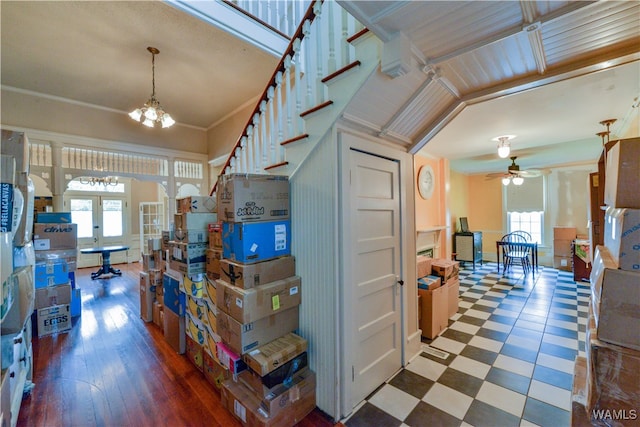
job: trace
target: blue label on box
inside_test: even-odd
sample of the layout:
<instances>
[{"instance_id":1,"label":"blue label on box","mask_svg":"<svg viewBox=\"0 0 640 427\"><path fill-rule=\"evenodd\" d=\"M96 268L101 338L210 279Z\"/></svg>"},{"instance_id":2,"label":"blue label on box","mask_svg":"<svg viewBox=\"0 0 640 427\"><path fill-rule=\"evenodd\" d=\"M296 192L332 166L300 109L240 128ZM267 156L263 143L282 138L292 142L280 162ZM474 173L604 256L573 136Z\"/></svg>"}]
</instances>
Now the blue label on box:
<instances>
[{"instance_id":1,"label":"blue label on box","mask_svg":"<svg viewBox=\"0 0 640 427\"><path fill-rule=\"evenodd\" d=\"M223 222L222 238L223 244L223 257L243 263L252 263L271 259L291 254L290 241L291 243L290 220L281 220L279 221L267 221L247 223L237 223Z\"/></svg>"},{"instance_id":2,"label":"blue label on box","mask_svg":"<svg viewBox=\"0 0 640 427\"><path fill-rule=\"evenodd\" d=\"M36 223L72 223L71 212L38 212L36 218Z\"/></svg>"},{"instance_id":3,"label":"blue label on box","mask_svg":"<svg viewBox=\"0 0 640 427\"><path fill-rule=\"evenodd\" d=\"M168 274L163 274L163 290L164 306L172 311L179 316L184 316L186 302L184 293L179 290L179 281Z\"/></svg>"},{"instance_id":4,"label":"blue label on box","mask_svg":"<svg viewBox=\"0 0 640 427\"><path fill-rule=\"evenodd\" d=\"M81 290L79 289L72 289L71 296L71 302L70 307L71 317L75 317L81 315Z\"/></svg>"},{"instance_id":5,"label":"blue label on box","mask_svg":"<svg viewBox=\"0 0 640 427\"><path fill-rule=\"evenodd\" d=\"M37 289L46 287L67 284L69 281L69 275L68 266L65 261L61 261L57 262L51 263L46 262L42 263L38 262L35 266L35 288Z\"/></svg>"},{"instance_id":6,"label":"blue label on box","mask_svg":"<svg viewBox=\"0 0 640 427\"><path fill-rule=\"evenodd\" d=\"M0 232L8 232L12 231L13 218L13 214L14 192L13 185L8 183L0 183Z\"/></svg>"}]
</instances>

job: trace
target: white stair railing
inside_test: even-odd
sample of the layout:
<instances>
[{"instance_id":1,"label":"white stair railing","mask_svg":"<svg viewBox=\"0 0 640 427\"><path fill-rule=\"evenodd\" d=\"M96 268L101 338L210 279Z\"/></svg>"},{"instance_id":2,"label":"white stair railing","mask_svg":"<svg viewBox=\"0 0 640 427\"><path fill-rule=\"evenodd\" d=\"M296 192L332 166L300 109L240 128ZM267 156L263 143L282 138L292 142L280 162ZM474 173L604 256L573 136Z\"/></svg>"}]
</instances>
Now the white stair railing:
<instances>
[{"instance_id":1,"label":"white stair railing","mask_svg":"<svg viewBox=\"0 0 640 427\"><path fill-rule=\"evenodd\" d=\"M315 0L309 6L289 45L271 78L242 133L222 169L221 174L236 173L267 173L264 168L285 163L285 151L281 143L305 135L305 122L301 114L322 105L327 102L328 88L322 81L326 76L352 63L355 59L354 48L347 41L347 34L353 34L362 29L362 25L332 0L323 1Z\"/></svg>"},{"instance_id":2,"label":"white stair railing","mask_svg":"<svg viewBox=\"0 0 640 427\"><path fill-rule=\"evenodd\" d=\"M281 33L289 37L294 35L298 25L302 20L307 9L311 1L309 0L232 0L228 2L239 8L247 12Z\"/></svg>"}]
</instances>

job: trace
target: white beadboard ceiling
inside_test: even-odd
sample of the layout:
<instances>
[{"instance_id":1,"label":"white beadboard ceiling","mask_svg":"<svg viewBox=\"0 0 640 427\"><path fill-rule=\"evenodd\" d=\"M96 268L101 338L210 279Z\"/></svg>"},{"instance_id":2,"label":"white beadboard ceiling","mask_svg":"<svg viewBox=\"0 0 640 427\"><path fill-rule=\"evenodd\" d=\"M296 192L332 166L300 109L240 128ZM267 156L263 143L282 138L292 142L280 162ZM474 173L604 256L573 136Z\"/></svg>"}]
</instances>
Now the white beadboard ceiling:
<instances>
[{"instance_id":1,"label":"white beadboard ceiling","mask_svg":"<svg viewBox=\"0 0 640 427\"><path fill-rule=\"evenodd\" d=\"M393 41L400 33L410 40L412 51L411 66L406 74L393 78L381 72L373 75L346 112L344 118L415 153L451 159L452 169L467 173L482 173L506 170L510 161L498 157L494 137L507 134L518 135L512 142L513 155L519 155L518 162L523 168L539 168L597 160L601 151L601 138L595 134L605 129L599 122L613 117L618 120L612 127L612 138L638 128L640 85L640 2L616 1L599 2L539 1L375 1L357 0L339 2L384 42Z\"/></svg>"}]
</instances>

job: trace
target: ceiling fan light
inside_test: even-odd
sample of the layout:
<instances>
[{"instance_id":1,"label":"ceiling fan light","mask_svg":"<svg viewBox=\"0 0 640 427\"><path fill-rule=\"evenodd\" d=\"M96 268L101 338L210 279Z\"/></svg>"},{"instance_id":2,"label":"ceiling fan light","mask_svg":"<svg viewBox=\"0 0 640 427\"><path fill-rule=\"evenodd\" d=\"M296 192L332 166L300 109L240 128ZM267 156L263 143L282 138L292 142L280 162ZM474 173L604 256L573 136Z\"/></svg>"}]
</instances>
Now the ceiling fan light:
<instances>
[{"instance_id":1,"label":"ceiling fan light","mask_svg":"<svg viewBox=\"0 0 640 427\"><path fill-rule=\"evenodd\" d=\"M504 186L508 186L510 183L511 179L509 177L506 177L502 178L502 183Z\"/></svg>"},{"instance_id":2,"label":"ceiling fan light","mask_svg":"<svg viewBox=\"0 0 640 427\"><path fill-rule=\"evenodd\" d=\"M129 117L133 119L133 120L140 121L140 120L142 116L142 112L140 108L138 108L133 111L129 113Z\"/></svg>"},{"instance_id":3,"label":"ceiling fan light","mask_svg":"<svg viewBox=\"0 0 640 427\"><path fill-rule=\"evenodd\" d=\"M510 153L510 149L509 145L502 145L498 147L498 154L500 158L506 158L508 157Z\"/></svg>"},{"instance_id":4,"label":"ceiling fan light","mask_svg":"<svg viewBox=\"0 0 640 427\"><path fill-rule=\"evenodd\" d=\"M514 185L518 186L523 184L524 180L522 177L518 176L517 176L513 178L513 181Z\"/></svg>"}]
</instances>

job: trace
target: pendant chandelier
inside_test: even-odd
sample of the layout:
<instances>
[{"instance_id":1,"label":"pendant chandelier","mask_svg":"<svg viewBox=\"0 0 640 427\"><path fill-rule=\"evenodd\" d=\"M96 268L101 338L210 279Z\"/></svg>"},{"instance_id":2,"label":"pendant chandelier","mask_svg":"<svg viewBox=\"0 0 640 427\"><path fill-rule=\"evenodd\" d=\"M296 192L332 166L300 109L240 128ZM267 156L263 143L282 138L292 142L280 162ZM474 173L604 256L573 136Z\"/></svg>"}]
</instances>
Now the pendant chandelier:
<instances>
[{"instance_id":1,"label":"pendant chandelier","mask_svg":"<svg viewBox=\"0 0 640 427\"><path fill-rule=\"evenodd\" d=\"M159 123L163 128L167 128L173 125L176 121L167 113L166 113L155 96L155 55L159 54L159 49L152 47L147 47L147 49L152 55L152 93L150 99L145 103L143 107L134 110L129 115L132 119L137 121L148 127L154 127Z\"/></svg>"}]
</instances>

